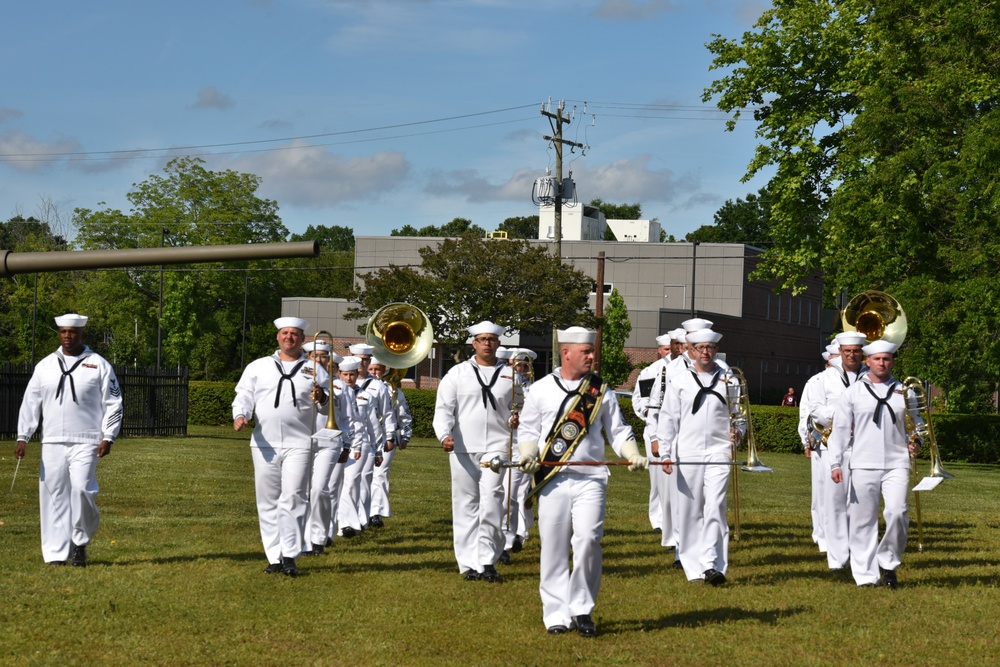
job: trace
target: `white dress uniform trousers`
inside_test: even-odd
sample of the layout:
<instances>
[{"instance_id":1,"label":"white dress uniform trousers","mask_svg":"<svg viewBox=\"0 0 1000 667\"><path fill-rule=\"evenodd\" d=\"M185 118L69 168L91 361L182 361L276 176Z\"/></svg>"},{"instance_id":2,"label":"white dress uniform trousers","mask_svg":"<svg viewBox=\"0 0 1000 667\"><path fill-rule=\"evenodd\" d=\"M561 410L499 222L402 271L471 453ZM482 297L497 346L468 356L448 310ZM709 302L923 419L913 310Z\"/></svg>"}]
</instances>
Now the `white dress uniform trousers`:
<instances>
[{"instance_id":1,"label":"white dress uniform trousers","mask_svg":"<svg viewBox=\"0 0 1000 667\"><path fill-rule=\"evenodd\" d=\"M392 463L398 452L400 441L409 441L412 437L412 416L405 396L400 388L396 388L394 392L390 389L391 404L396 421L395 427L394 446L392 450L383 452L383 464L374 469L371 487L371 515L377 515L383 517L392 517L392 512L389 500L390 489L389 474Z\"/></svg>"}]
</instances>

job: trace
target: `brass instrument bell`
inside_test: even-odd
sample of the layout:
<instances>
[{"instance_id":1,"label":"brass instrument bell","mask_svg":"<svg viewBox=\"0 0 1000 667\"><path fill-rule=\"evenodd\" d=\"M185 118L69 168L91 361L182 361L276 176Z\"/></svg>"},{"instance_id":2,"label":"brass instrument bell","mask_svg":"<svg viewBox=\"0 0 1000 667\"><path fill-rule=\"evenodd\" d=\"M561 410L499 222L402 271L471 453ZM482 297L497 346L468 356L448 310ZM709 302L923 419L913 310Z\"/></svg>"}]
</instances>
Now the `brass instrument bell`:
<instances>
[{"instance_id":1,"label":"brass instrument bell","mask_svg":"<svg viewBox=\"0 0 1000 667\"><path fill-rule=\"evenodd\" d=\"M852 298L842 312L841 318L844 331L856 331L865 335L869 343L880 340L899 345L904 341L907 331L907 320L904 309L895 298L883 292L875 290L868 290Z\"/></svg>"},{"instance_id":2,"label":"brass instrument bell","mask_svg":"<svg viewBox=\"0 0 1000 667\"><path fill-rule=\"evenodd\" d=\"M367 324L366 342L374 348L374 356L386 362L389 367L395 369L404 369L415 365L427 357L433 344L433 331L429 319L420 309L409 304L396 302L384 306L371 316Z\"/></svg>"}]
</instances>

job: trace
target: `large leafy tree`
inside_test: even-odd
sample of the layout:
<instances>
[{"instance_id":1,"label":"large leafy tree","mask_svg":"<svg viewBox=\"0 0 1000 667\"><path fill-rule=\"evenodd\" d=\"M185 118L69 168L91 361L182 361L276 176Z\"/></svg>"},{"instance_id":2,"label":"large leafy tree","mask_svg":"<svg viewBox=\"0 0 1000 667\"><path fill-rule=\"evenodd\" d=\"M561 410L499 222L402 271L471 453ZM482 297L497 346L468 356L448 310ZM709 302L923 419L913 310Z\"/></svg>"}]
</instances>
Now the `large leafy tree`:
<instances>
[{"instance_id":1,"label":"large leafy tree","mask_svg":"<svg viewBox=\"0 0 1000 667\"><path fill-rule=\"evenodd\" d=\"M685 240L689 242L698 241L704 243L732 243L745 244L766 248L771 245L771 199L765 187L757 194L749 193L745 199L727 200L714 215L713 225L705 225L687 234Z\"/></svg>"},{"instance_id":2,"label":"large leafy tree","mask_svg":"<svg viewBox=\"0 0 1000 667\"><path fill-rule=\"evenodd\" d=\"M292 234L289 241L319 241L321 248L321 254L318 258L298 261L292 264L303 271L296 281L298 289L295 293L301 296L325 298L346 298L353 289L354 275L354 255L355 239L353 229L341 226L310 225L303 234Z\"/></svg>"},{"instance_id":3,"label":"large leafy tree","mask_svg":"<svg viewBox=\"0 0 1000 667\"><path fill-rule=\"evenodd\" d=\"M485 230L467 219L457 217L441 226L429 225L418 229L408 224L400 228L391 230L390 235L395 236L449 237L456 237L470 235L481 238L485 236Z\"/></svg>"},{"instance_id":4,"label":"large leafy tree","mask_svg":"<svg viewBox=\"0 0 1000 667\"><path fill-rule=\"evenodd\" d=\"M506 231L510 237L514 238L529 239L538 239L539 215L530 216L510 217L505 219L497 228L500 231Z\"/></svg>"},{"instance_id":5,"label":"large leafy tree","mask_svg":"<svg viewBox=\"0 0 1000 667\"><path fill-rule=\"evenodd\" d=\"M977 409L1000 377L1000 312L993 306L1000 291L1000 49L1000 3L995 1L929 0L925 2L838 0L809 3L778 0L739 41L718 37L709 44L715 67L728 70L705 93L735 117L751 109L761 141L748 168L748 178L766 168L777 169L769 184L773 241L758 274L795 289L803 276L819 268L836 290L884 289L901 300L913 325L901 359L907 372L916 373L946 388L952 409Z\"/></svg>"},{"instance_id":6,"label":"large leafy tree","mask_svg":"<svg viewBox=\"0 0 1000 667\"><path fill-rule=\"evenodd\" d=\"M360 304L349 312L349 317L366 319L383 305L396 301L407 302L422 309L431 321L437 341L460 347L468 337L466 328L487 318L509 331L547 331L553 328L593 322L588 310L589 295L594 284L588 276L568 265L557 262L544 246L533 245L523 240L490 240L467 236L459 239L445 239L438 245L419 249L422 260L420 268L392 266L361 275L365 285L352 298Z\"/></svg>"},{"instance_id":7,"label":"large leafy tree","mask_svg":"<svg viewBox=\"0 0 1000 667\"><path fill-rule=\"evenodd\" d=\"M73 220L77 228L76 245L83 249L102 249L274 242L284 241L288 233L278 215L276 201L258 198L259 176L231 171L215 172L204 169L201 159L181 158L168 162L163 176L152 175L128 194L132 211L76 209ZM196 376L215 378L238 366L241 352L243 303L246 286L248 323L268 321L280 313L280 297L295 272L258 272L262 268L287 266L279 262L254 262L252 275L238 270L252 268L245 262L170 268L164 271L162 361L165 365L190 365ZM160 273L153 267L86 273L78 288L81 309L86 309L109 342L109 355L144 363L155 363ZM267 350L252 350L255 355Z\"/></svg>"},{"instance_id":8,"label":"large leafy tree","mask_svg":"<svg viewBox=\"0 0 1000 667\"><path fill-rule=\"evenodd\" d=\"M607 307L604 311L602 327L601 362L601 376L613 386L619 386L627 381L632 368L624 349L625 344L631 332L631 325L625 300L614 287L608 298Z\"/></svg>"}]
</instances>

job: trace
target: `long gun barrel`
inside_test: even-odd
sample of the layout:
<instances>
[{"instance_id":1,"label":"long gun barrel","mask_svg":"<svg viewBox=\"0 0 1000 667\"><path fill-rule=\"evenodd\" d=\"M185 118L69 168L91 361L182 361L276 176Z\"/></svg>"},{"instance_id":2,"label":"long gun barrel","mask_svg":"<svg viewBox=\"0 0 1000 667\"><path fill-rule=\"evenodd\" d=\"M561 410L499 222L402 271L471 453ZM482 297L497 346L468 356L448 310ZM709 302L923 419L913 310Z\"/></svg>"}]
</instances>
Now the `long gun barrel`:
<instances>
[{"instance_id":1,"label":"long gun barrel","mask_svg":"<svg viewBox=\"0 0 1000 667\"><path fill-rule=\"evenodd\" d=\"M17 253L7 250L0 250L0 278L20 274L106 268L252 260L259 259L304 258L319 256L319 241L298 242L205 246L195 246L78 251L33 252Z\"/></svg>"}]
</instances>

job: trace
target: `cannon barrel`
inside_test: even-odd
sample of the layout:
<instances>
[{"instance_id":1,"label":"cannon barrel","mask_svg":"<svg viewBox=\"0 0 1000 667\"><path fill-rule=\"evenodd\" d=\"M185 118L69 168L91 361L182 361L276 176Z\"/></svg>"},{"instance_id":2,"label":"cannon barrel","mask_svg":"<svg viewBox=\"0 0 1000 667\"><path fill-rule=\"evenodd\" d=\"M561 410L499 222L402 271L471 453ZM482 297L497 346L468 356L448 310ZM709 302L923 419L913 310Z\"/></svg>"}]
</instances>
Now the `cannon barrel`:
<instances>
[{"instance_id":1,"label":"cannon barrel","mask_svg":"<svg viewBox=\"0 0 1000 667\"><path fill-rule=\"evenodd\" d=\"M303 241L299 242L204 246L194 246L78 251L34 252L17 253L7 250L1 250L0 278L19 274L78 270L195 263L237 261L260 259L300 258L315 257L319 255L319 241Z\"/></svg>"}]
</instances>

